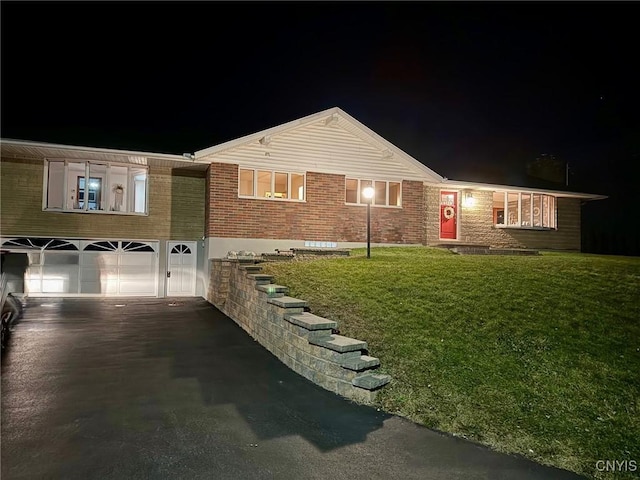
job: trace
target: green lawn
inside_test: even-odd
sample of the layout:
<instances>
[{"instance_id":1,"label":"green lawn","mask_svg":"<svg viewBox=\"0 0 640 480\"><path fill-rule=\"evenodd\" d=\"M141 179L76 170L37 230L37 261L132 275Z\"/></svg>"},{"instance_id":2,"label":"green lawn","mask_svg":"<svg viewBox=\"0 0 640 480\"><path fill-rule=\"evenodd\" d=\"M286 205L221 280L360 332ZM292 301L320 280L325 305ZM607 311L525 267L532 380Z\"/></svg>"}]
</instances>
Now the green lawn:
<instances>
[{"instance_id":1,"label":"green lawn","mask_svg":"<svg viewBox=\"0 0 640 480\"><path fill-rule=\"evenodd\" d=\"M486 444L499 451L522 454L537 461L577 472L592 478L637 478L638 473L603 474L596 469L597 460L634 460L640 464L640 258L552 253L535 256L461 256L437 248L372 248L372 258L367 260L364 250L354 250L350 258L264 264L264 272L275 276L274 282L291 287L289 295L307 300L313 313L338 321L341 334L369 342L370 354L381 359L381 372L391 374L393 382L379 392L378 402L383 409L431 427Z\"/></svg>"}]
</instances>

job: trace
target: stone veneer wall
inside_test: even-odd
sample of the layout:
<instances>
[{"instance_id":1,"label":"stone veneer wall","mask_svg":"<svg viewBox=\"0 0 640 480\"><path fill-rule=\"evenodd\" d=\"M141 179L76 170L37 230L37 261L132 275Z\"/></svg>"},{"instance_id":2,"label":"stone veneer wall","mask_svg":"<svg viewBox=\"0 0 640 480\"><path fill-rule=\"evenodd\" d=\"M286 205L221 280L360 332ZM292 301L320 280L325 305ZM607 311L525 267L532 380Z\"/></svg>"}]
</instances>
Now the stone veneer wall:
<instances>
[{"instance_id":1,"label":"stone veneer wall","mask_svg":"<svg viewBox=\"0 0 640 480\"><path fill-rule=\"evenodd\" d=\"M493 223L493 192L487 191L472 191L476 204L472 207L459 206L458 211L458 218L460 223L459 234L459 242L505 248L525 248L576 251L580 251L581 245L580 229L581 225L580 208L580 199L557 198L557 229L551 230L540 230L509 228L496 228ZM440 189L435 187L425 187L425 237L427 245L443 243L439 238L439 195Z\"/></svg>"},{"instance_id":2,"label":"stone veneer wall","mask_svg":"<svg viewBox=\"0 0 640 480\"><path fill-rule=\"evenodd\" d=\"M424 186L424 214L425 218L423 242L426 245L431 245L439 243L440 213L440 189L435 187Z\"/></svg>"},{"instance_id":3,"label":"stone veneer wall","mask_svg":"<svg viewBox=\"0 0 640 480\"><path fill-rule=\"evenodd\" d=\"M305 312L306 302L286 296L287 287L271 284L271 276L258 273L262 268L253 261L222 259L211 259L210 284L206 299L231 318L250 335L290 368L323 388L358 402L372 403L378 390L390 381L390 376L372 373L380 364L378 359L367 355L367 343L331 333L337 326L336 322Z\"/></svg>"}]
</instances>

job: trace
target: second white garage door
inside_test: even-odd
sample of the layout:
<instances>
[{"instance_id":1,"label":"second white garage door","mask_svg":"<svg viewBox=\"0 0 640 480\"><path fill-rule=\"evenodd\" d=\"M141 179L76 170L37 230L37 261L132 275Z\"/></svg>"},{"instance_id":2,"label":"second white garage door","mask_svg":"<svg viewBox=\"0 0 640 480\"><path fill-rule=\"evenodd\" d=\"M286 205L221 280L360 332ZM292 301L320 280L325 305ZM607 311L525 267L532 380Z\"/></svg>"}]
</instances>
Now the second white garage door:
<instances>
[{"instance_id":1,"label":"second white garage door","mask_svg":"<svg viewBox=\"0 0 640 480\"><path fill-rule=\"evenodd\" d=\"M86 244L82 250L80 262L80 294L103 294L109 296L157 296L157 242L115 241L99 241Z\"/></svg>"}]
</instances>

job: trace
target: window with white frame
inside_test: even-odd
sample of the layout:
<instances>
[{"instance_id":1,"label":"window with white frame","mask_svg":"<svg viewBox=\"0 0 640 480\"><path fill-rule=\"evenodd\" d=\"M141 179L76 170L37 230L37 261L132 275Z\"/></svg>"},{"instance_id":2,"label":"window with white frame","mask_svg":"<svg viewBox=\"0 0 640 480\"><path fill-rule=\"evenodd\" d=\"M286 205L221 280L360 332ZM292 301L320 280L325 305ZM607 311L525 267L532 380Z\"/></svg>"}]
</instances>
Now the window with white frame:
<instances>
[{"instance_id":1,"label":"window with white frame","mask_svg":"<svg viewBox=\"0 0 640 480\"><path fill-rule=\"evenodd\" d=\"M494 192L493 197L493 208L494 224L499 227L540 229L553 229L557 228L557 212L556 197L550 195L535 193L516 192L511 191L507 192Z\"/></svg>"},{"instance_id":2,"label":"window with white frame","mask_svg":"<svg viewBox=\"0 0 640 480\"><path fill-rule=\"evenodd\" d=\"M47 160L45 164L45 184L43 204L45 210L72 212L81 212L119 214L147 214L148 194L148 168L140 166L115 164L99 162L60 160Z\"/></svg>"},{"instance_id":3,"label":"window with white frame","mask_svg":"<svg viewBox=\"0 0 640 480\"><path fill-rule=\"evenodd\" d=\"M238 191L239 197L248 198L255 198L275 200L304 201L306 192L305 177L305 173L282 172L284 171L241 168L239 168L239 182Z\"/></svg>"},{"instance_id":4,"label":"window with white frame","mask_svg":"<svg viewBox=\"0 0 640 480\"><path fill-rule=\"evenodd\" d=\"M397 181L388 181L364 179L345 178L345 203L350 204L365 204L369 202L362 196L362 190L371 185L374 189L374 196L372 200L372 205L380 206L401 207L401 187L402 183Z\"/></svg>"}]
</instances>

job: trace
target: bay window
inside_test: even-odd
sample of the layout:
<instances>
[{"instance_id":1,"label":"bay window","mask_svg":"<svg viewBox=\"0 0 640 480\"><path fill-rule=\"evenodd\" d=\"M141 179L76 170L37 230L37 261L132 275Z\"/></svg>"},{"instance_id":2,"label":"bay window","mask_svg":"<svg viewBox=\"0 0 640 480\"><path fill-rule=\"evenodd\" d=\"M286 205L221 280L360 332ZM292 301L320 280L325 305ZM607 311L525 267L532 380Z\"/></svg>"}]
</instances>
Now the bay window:
<instances>
[{"instance_id":1,"label":"bay window","mask_svg":"<svg viewBox=\"0 0 640 480\"><path fill-rule=\"evenodd\" d=\"M43 203L44 210L82 213L133 214L147 214L148 171L147 167L120 165L103 162L73 161L62 160L48 160L45 164L45 185Z\"/></svg>"},{"instance_id":2,"label":"bay window","mask_svg":"<svg viewBox=\"0 0 640 480\"><path fill-rule=\"evenodd\" d=\"M493 213L494 223L497 227L541 229L553 229L557 228L556 221L556 197L544 194L519 192L494 192L493 197Z\"/></svg>"}]
</instances>

